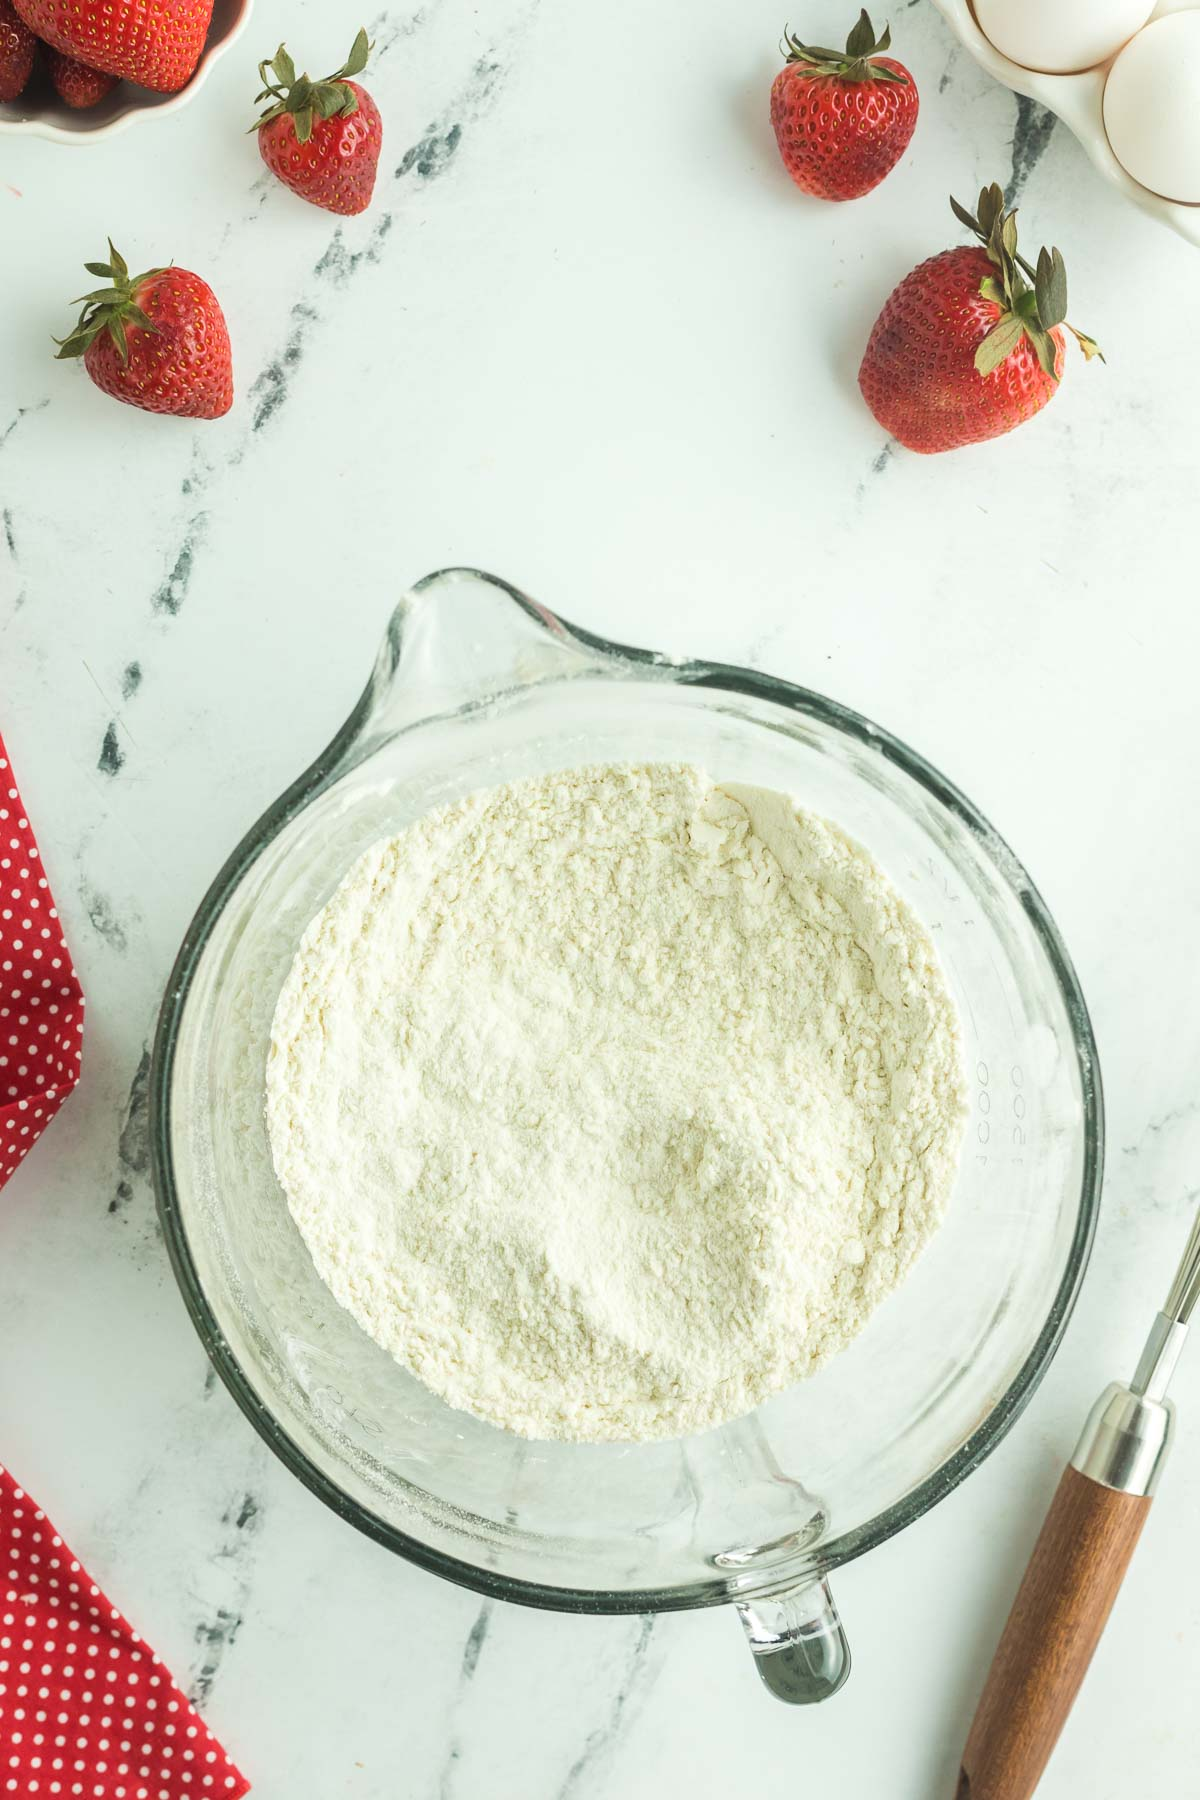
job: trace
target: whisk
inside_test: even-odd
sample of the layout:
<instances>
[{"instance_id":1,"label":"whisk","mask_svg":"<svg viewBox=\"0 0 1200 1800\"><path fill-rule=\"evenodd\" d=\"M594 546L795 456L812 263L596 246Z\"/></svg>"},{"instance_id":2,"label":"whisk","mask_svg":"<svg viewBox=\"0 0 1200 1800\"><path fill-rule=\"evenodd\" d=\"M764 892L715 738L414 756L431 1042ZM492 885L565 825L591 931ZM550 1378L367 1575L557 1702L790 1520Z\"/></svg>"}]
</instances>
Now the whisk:
<instances>
[{"instance_id":1,"label":"whisk","mask_svg":"<svg viewBox=\"0 0 1200 1800\"><path fill-rule=\"evenodd\" d=\"M1059 1486L1002 1635L964 1751L956 1800L1026 1800L1034 1793L1093 1656L1144 1525L1173 1438L1175 1413L1165 1394L1188 1334L1188 1323L1200 1293L1200 1218L1198 1214L1163 1309L1157 1313L1131 1382L1112 1382L1097 1399Z\"/></svg>"}]
</instances>

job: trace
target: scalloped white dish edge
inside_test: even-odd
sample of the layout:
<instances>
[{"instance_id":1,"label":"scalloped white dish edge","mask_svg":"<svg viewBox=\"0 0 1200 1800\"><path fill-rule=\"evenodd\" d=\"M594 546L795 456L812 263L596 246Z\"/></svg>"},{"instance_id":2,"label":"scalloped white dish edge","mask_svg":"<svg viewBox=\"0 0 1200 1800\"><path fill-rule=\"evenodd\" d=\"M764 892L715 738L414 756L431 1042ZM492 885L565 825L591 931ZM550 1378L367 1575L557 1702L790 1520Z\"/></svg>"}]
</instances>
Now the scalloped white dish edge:
<instances>
[{"instance_id":1,"label":"scalloped white dish edge","mask_svg":"<svg viewBox=\"0 0 1200 1800\"><path fill-rule=\"evenodd\" d=\"M193 75L183 88L168 96L153 95L130 84L124 84L124 92L128 97L118 112L96 124L86 124L86 114L71 114L64 105L44 117L15 117L11 110L18 102L0 105L0 134L35 136L53 142L76 146L96 142L124 131L141 119L167 116L187 104L203 86L215 64L240 38L248 25L254 0L235 0L230 20L218 35L210 34ZM57 122L59 117L72 117L80 123L66 126Z\"/></svg>"},{"instance_id":2,"label":"scalloped white dish edge","mask_svg":"<svg viewBox=\"0 0 1200 1800\"><path fill-rule=\"evenodd\" d=\"M1109 145L1103 122L1102 102L1105 79L1112 60L1082 73L1063 75L1044 74L1015 64L992 46L977 25L968 0L932 0L971 56L999 82L1016 92L1039 102L1057 115L1082 144L1095 166L1136 204L1196 246L1200 246L1200 205L1185 205L1165 199L1133 180L1117 161ZM1157 6L1153 18L1180 10L1179 4Z\"/></svg>"}]
</instances>

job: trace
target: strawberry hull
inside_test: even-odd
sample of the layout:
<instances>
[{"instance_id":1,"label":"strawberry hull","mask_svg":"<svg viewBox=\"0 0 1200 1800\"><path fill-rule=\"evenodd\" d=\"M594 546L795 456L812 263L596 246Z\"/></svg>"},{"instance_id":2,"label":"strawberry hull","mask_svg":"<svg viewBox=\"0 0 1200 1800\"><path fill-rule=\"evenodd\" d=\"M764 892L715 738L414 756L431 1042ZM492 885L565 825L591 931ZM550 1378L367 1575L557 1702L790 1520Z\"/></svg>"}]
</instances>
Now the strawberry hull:
<instances>
[{"instance_id":1,"label":"strawberry hull","mask_svg":"<svg viewBox=\"0 0 1200 1800\"><path fill-rule=\"evenodd\" d=\"M185 86L197 66L211 23L213 0L14 0L15 10L27 26L54 49L97 70L157 92L172 93Z\"/></svg>"}]
</instances>

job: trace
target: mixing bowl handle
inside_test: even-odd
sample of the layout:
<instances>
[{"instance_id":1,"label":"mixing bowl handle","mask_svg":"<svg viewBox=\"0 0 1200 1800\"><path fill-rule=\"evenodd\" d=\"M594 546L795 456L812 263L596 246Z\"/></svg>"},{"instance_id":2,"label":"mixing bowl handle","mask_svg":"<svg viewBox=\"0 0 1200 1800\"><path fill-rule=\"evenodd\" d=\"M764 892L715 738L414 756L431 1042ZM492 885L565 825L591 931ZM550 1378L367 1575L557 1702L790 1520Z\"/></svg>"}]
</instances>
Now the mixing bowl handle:
<instances>
[{"instance_id":1,"label":"mixing bowl handle","mask_svg":"<svg viewBox=\"0 0 1200 1800\"><path fill-rule=\"evenodd\" d=\"M828 1699L844 1685L851 1668L850 1649L828 1583L823 1579L809 1585L736 1606L760 1676L767 1689L778 1699L794 1705L808 1705Z\"/></svg>"}]
</instances>

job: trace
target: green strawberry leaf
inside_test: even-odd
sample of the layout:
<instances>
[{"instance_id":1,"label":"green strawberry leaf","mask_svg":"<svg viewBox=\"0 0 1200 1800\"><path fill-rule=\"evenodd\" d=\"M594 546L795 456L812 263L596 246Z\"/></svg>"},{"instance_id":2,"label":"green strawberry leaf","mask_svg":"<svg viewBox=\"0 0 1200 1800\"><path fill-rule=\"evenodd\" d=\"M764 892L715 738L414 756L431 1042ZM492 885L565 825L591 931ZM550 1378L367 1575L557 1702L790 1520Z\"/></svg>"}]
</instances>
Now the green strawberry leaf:
<instances>
[{"instance_id":1,"label":"green strawberry leaf","mask_svg":"<svg viewBox=\"0 0 1200 1800\"><path fill-rule=\"evenodd\" d=\"M846 57L852 60L868 56L875 47L875 35L868 13L864 9L860 11L859 19L848 34L845 49Z\"/></svg>"},{"instance_id":2,"label":"green strawberry leaf","mask_svg":"<svg viewBox=\"0 0 1200 1800\"><path fill-rule=\"evenodd\" d=\"M159 328L134 301L133 295L148 282L166 272L162 267L153 268L131 279L125 262L109 242L110 264L89 263L85 266L93 273L112 272L113 285L82 296L75 302L82 310L74 328L65 339L54 339L58 345L57 360L81 357L102 331L108 331L124 362L128 360L126 325L130 324L143 331L157 333Z\"/></svg>"},{"instance_id":3,"label":"green strawberry leaf","mask_svg":"<svg viewBox=\"0 0 1200 1800\"><path fill-rule=\"evenodd\" d=\"M313 91L313 105L318 116L322 119L329 119L342 110L344 103L344 95L346 91L337 84L321 83Z\"/></svg>"},{"instance_id":4,"label":"green strawberry leaf","mask_svg":"<svg viewBox=\"0 0 1200 1800\"><path fill-rule=\"evenodd\" d=\"M954 197L950 195L950 204L955 217L969 230L975 234L979 234L979 226L976 220L963 205L958 202Z\"/></svg>"},{"instance_id":5,"label":"green strawberry leaf","mask_svg":"<svg viewBox=\"0 0 1200 1800\"><path fill-rule=\"evenodd\" d=\"M365 28L360 28L345 63L334 79L350 77L362 72L365 68L369 57L371 46Z\"/></svg>"},{"instance_id":6,"label":"green strawberry leaf","mask_svg":"<svg viewBox=\"0 0 1200 1800\"><path fill-rule=\"evenodd\" d=\"M1040 250L1036 269L1019 253L1016 209L1006 209L1003 190L995 183L981 189L975 217L951 195L949 203L957 220L980 239L1001 279L985 276L978 289L982 297L1006 309L1009 319L999 321L977 351L976 364L983 374L996 366L991 338L1010 320L1027 333L1043 369L1054 378L1055 345L1048 333L1064 324L1074 335L1086 359L1104 358L1095 341L1074 327L1065 319L1068 302L1065 263L1058 248Z\"/></svg>"},{"instance_id":7,"label":"green strawberry leaf","mask_svg":"<svg viewBox=\"0 0 1200 1800\"><path fill-rule=\"evenodd\" d=\"M1039 253L1035 281L1038 315L1043 326L1049 329L1065 321L1067 312L1067 281L1064 260L1056 247L1050 252L1043 246Z\"/></svg>"},{"instance_id":8,"label":"green strawberry leaf","mask_svg":"<svg viewBox=\"0 0 1200 1800\"><path fill-rule=\"evenodd\" d=\"M78 326L66 339L54 340L60 346L56 354L56 361L81 357L91 340L91 335Z\"/></svg>"},{"instance_id":9,"label":"green strawberry leaf","mask_svg":"<svg viewBox=\"0 0 1200 1800\"><path fill-rule=\"evenodd\" d=\"M991 375L1016 347L1023 333L1023 327L1020 321L1011 314L1003 318L989 331L976 350L974 361L977 372L983 377Z\"/></svg>"},{"instance_id":10,"label":"green strawberry leaf","mask_svg":"<svg viewBox=\"0 0 1200 1800\"><path fill-rule=\"evenodd\" d=\"M803 44L794 35L787 33L784 40L789 60L822 63L838 64L844 60L843 52L827 46L811 46Z\"/></svg>"},{"instance_id":11,"label":"green strawberry leaf","mask_svg":"<svg viewBox=\"0 0 1200 1800\"><path fill-rule=\"evenodd\" d=\"M250 129L257 130L281 116L291 115L297 142L304 144L310 140L315 119L327 120L339 114L347 116L359 110L357 97L345 78L360 72L365 66L372 46L365 30L360 28L344 66L333 74L315 81L305 72L297 76L293 61L281 43L272 63L258 65L263 86L254 103L268 102L266 110L259 114ZM268 80L267 69L274 73L275 81Z\"/></svg>"},{"instance_id":12,"label":"green strawberry leaf","mask_svg":"<svg viewBox=\"0 0 1200 1800\"><path fill-rule=\"evenodd\" d=\"M113 270L110 264L97 262L85 262L84 266L87 272L108 280L113 278Z\"/></svg>"},{"instance_id":13,"label":"green strawberry leaf","mask_svg":"<svg viewBox=\"0 0 1200 1800\"><path fill-rule=\"evenodd\" d=\"M978 204L979 231L986 240L991 237L994 225L1004 210L1003 194L998 184L994 183L981 189Z\"/></svg>"},{"instance_id":14,"label":"green strawberry leaf","mask_svg":"<svg viewBox=\"0 0 1200 1800\"><path fill-rule=\"evenodd\" d=\"M878 40L868 14L864 9L849 33L844 51L827 46L805 44L786 27L781 47L788 61L805 65L800 73L813 78L833 77L852 83L873 81L907 86L910 78L905 73L882 66L871 59L886 51L891 45L890 27L886 27Z\"/></svg>"},{"instance_id":15,"label":"green strawberry leaf","mask_svg":"<svg viewBox=\"0 0 1200 1800\"><path fill-rule=\"evenodd\" d=\"M1055 345L1048 333L1035 324L1025 321L1023 325L1024 332L1033 347L1043 372L1052 379L1057 380L1057 372L1055 366Z\"/></svg>"}]
</instances>

